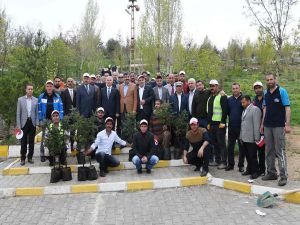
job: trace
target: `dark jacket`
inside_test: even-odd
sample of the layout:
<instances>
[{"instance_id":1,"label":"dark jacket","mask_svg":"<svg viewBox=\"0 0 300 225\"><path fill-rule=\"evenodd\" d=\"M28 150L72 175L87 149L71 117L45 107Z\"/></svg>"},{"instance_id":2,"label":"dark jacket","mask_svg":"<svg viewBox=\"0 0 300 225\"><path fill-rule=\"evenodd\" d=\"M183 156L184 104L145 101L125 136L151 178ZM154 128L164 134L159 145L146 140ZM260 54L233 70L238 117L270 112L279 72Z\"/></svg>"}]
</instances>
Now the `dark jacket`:
<instances>
[{"instance_id":1,"label":"dark jacket","mask_svg":"<svg viewBox=\"0 0 300 225\"><path fill-rule=\"evenodd\" d=\"M134 154L141 158L145 155L148 159L149 160L153 154L155 146L153 134L151 132L147 131L144 135L140 132L135 133L133 137L133 143L132 148L134 152Z\"/></svg>"},{"instance_id":2,"label":"dark jacket","mask_svg":"<svg viewBox=\"0 0 300 225\"><path fill-rule=\"evenodd\" d=\"M233 97L235 96L230 96L228 99L228 110L229 122L228 126L234 128L240 128L241 124L241 119L242 113L244 109L241 103L241 99L242 95L241 93L238 98Z\"/></svg>"},{"instance_id":3,"label":"dark jacket","mask_svg":"<svg viewBox=\"0 0 300 225\"><path fill-rule=\"evenodd\" d=\"M228 109L227 96L223 95L225 96L221 96L220 102L222 110L221 124L222 123L226 124L227 115L228 113ZM212 122L213 110L213 105L215 97L216 96L211 96L208 101L208 123L211 124L218 124L221 122L213 121Z\"/></svg>"},{"instance_id":4,"label":"dark jacket","mask_svg":"<svg viewBox=\"0 0 300 225\"><path fill-rule=\"evenodd\" d=\"M89 93L87 93L87 91L84 85L80 85L77 90L77 97L76 101L77 109L82 116L86 118L88 118L92 116L96 108L96 100L95 87L89 85Z\"/></svg>"},{"instance_id":5,"label":"dark jacket","mask_svg":"<svg viewBox=\"0 0 300 225\"><path fill-rule=\"evenodd\" d=\"M188 114L188 99L187 95L186 95L182 93L181 98L181 103L180 112L179 110L178 103L179 105L177 93L176 93L172 96L170 96L169 101L171 107L172 113L172 114L176 114L177 115L184 111L186 111Z\"/></svg>"},{"instance_id":6,"label":"dark jacket","mask_svg":"<svg viewBox=\"0 0 300 225\"><path fill-rule=\"evenodd\" d=\"M143 94L142 99L140 99L139 94L139 85L137 88L137 96L138 100L137 105L137 113L140 109L140 102L141 100L145 100L145 104L143 106L143 110L144 114L150 117L152 113L153 109L152 105L153 107L154 94L153 90L150 86L146 85L145 85Z\"/></svg>"},{"instance_id":7,"label":"dark jacket","mask_svg":"<svg viewBox=\"0 0 300 225\"><path fill-rule=\"evenodd\" d=\"M105 112L105 117L110 117L115 118L117 113L118 115L120 112L120 96L119 92L116 88L112 87L111 88L111 92L109 97L108 99L107 92L107 87L103 88L101 90L100 106L104 108Z\"/></svg>"},{"instance_id":8,"label":"dark jacket","mask_svg":"<svg viewBox=\"0 0 300 225\"><path fill-rule=\"evenodd\" d=\"M71 113L71 109L74 108L76 108L76 91L77 90L73 89L73 101L72 101L68 88L64 89L61 93L61 98L63 103L63 107L65 115L67 115Z\"/></svg>"},{"instance_id":9,"label":"dark jacket","mask_svg":"<svg viewBox=\"0 0 300 225\"><path fill-rule=\"evenodd\" d=\"M198 152L201 147L205 141L210 142L209 134L205 128L200 128L199 126L198 130L199 131L195 134L190 130L187 132L185 142L185 149L188 150L190 145L192 146L192 151Z\"/></svg>"},{"instance_id":10,"label":"dark jacket","mask_svg":"<svg viewBox=\"0 0 300 225\"><path fill-rule=\"evenodd\" d=\"M210 90L205 90L201 92L200 91L196 91L193 98L192 107L192 116L198 118L207 118L207 101L210 95Z\"/></svg>"}]
</instances>

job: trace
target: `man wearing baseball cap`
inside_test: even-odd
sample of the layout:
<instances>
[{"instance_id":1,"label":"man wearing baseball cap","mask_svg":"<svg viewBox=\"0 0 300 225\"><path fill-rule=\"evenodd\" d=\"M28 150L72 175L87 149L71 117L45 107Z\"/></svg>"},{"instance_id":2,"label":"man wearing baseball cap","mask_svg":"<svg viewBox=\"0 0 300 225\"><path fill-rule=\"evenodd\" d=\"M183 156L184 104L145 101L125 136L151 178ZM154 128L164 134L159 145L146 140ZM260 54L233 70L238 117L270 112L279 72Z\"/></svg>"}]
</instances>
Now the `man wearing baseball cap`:
<instances>
[{"instance_id":1,"label":"man wearing baseball cap","mask_svg":"<svg viewBox=\"0 0 300 225\"><path fill-rule=\"evenodd\" d=\"M47 120L51 120L51 114L53 110L57 110L59 113L59 118L63 120L64 113L63 108L63 104L61 98L58 94L54 92L54 84L52 80L47 80L45 83L45 91L41 93L38 99L38 114L40 126L42 127L42 138L40 147L40 151L41 161L45 163L44 149L44 145L45 127L46 129L45 124Z\"/></svg>"},{"instance_id":2,"label":"man wearing baseball cap","mask_svg":"<svg viewBox=\"0 0 300 225\"><path fill-rule=\"evenodd\" d=\"M254 93L255 91L255 96L253 100L253 105L257 106L261 111L262 114L261 114L263 117L263 94L264 90L262 82L258 81L256 81L253 85ZM259 168L259 175L264 176L266 167L265 164L265 147L264 143L261 147L258 146L258 150ZM260 135L263 136L263 134Z\"/></svg>"},{"instance_id":3,"label":"man wearing baseball cap","mask_svg":"<svg viewBox=\"0 0 300 225\"><path fill-rule=\"evenodd\" d=\"M206 176L208 172L209 158L210 154L209 135L206 129L198 126L198 120L194 117L192 118L191 118L189 122L191 128L192 129L187 132L186 137L185 145L185 149L183 153L183 162L186 164L191 164L196 166L195 170L193 171L200 171L201 166L202 167L202 171L200 176L202 177ZM188 151L190 144L192 147L192 151Z\"/></svg>"},{"instance_id":4,"label":"man wearing baseball cap","mask_svg":"<svg viewBox=\"0 0 300 225\"><path fill-rule=\"evenodd\" d=\"M92 153L96 148L96 151L95 156L97 161L99 164L100 171L100 175L101 177L105 177L108 172L108 167L115 167L120 165L120 161L113 156L112 155L112 147L114 142L116 142L124 146L129 146L131 145L127 143L118 136L116 132L112 130L114 126L114 121L111 117L107 117L105 120L105 129L99 132L94 142L89 149L85 151L85 154L88 155Z\"/></svg>"},{"instance_id":5,"label":"man wearing baseball cap","mask_svg":"<svg viewBox=\"0 0 300 225\"><path fill-rule=\"evenodd\" d=\"M211 80L209 83L210 87L211 95L208 100L207 104L208 120L208 124L207 128L210 132L212 143L214 147L214 152L213 156L215 161L210 164L214 166L218 165L218 169L225 169L227 165L227 155L225 138L226 130L226 121L228 112L227 107L228 109L227 102L227 96L220 94L219 85L218 80Z\"/></svg>"},{"instance_id":6,"label":"man wearing baseball cap","mask_svg":"<svg viewBox=\"0 0 300 225\"><path fill-rule=\"evenodd\" d=\"M142 119L139 124L139 126L140 130L136 133L134 134L133 139L133 143L132 148L134 153L134 157L132 159L133 164L136 166L137 171L138 175L142 173L142 164L146 164L146 171L147 173L151 173L151 171L152 167L158 163L159 159L158 157L153 154L155 148L154 137L152 133L148 131L148 122L146 119Z\"/></svg>"},{"instance_id":7,"label":"man wearing baseball cap","mask_svg":"<svg viewBox=\"0 0 300 225\"><path fill-rule=\"evenodd\" d=\"M103 107L99 107L98 109L97 107L96 114L95 125L96 125L98 129L97 128L97 133L105 129L105 121L104 114L105 116L105 111Z\"/></svg>"}]
</instances>

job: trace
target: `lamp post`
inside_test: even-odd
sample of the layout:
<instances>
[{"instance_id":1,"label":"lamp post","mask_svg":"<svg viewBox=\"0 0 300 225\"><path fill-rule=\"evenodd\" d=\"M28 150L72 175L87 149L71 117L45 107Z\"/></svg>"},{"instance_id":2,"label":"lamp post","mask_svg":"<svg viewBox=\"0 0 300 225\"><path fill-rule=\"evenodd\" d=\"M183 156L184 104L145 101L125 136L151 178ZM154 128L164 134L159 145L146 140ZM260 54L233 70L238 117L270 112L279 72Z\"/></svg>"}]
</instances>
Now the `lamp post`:
<instances>
[{"instance_id":1,"label":"lamp post","mask_svg":"<svg viewBox=\"0 0 300 225\"><path fill-rule=\"evenodd\" d=\"M131 17L131 34L130 51L130 71L133 63L134 65L134 61L135 45L135 21L134 12L140 10L140 7L136 4L134 3L138 0L129 0L130 3L125 10ZM135 66L133 66L133 71L135 71ZM131 12L130 10L131 8Z\"/></svg>"}]
</instances>

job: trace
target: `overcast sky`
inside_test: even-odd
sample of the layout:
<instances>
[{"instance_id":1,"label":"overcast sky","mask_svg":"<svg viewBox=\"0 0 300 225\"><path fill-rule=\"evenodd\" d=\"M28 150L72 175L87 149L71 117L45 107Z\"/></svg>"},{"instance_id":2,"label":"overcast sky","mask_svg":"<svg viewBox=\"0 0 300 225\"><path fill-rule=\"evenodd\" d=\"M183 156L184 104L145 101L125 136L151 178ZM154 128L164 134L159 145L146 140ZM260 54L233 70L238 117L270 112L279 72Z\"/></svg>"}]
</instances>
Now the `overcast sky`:
<instances>
[{"instance_id":1,"label":"overcast sky","mask_svg":"<svg viewBox=\"0 0 300 225\"><path fill-rule=\"evenodd\" d=\"M250 26L251 20L245 16L243 7L245 4L245 0L215 0L211 1L199 0L182 0L183 14L183 25L184 23L183 37L192 38L195 42L200 44L207 34L209 38L218 48L223 48L227 46L228 41L232 38L238 38L244 40L248 38L255 40L257 36L257 27ZM34 28L40 27L50 36L57 35L60 26L63 31L67 31L80 26L81 21L84 14L86 4L88 0L0 0L0 6L5 9L12 22L14 27L23 26L28 26ZM125 11L126 6L129 4L128 0L98 0L100 11L97 23L102 32L102 39L105 43L109 38L116 38L118 33L121 33L124 39L130 36L130 17ZM136 13L137 17L136 25L138 25L138 18L144 11L142 0L137 0L141 7L140 11ZM294 17L298 16L300 11L299 3L294 10Z\"/></svg>"}]
</instances>

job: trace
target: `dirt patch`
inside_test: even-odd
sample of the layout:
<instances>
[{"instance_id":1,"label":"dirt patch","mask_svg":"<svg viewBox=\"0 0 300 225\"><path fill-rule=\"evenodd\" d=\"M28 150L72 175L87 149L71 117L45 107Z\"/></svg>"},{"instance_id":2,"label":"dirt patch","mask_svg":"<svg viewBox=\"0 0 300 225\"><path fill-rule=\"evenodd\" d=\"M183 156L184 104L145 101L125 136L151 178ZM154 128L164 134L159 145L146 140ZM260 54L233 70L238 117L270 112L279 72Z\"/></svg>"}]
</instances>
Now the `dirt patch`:
<instances>
[{"instance_id":1,"label":"dirt patch","mask_svg":"<svg viewBox=\"0 0 300 225\"><path fill-rule=\"evenodd\" d=\"M288 160L288 169L289 179L293 180L297 180L300 181L300 127L293 127L291 133L286 135L286 152Z\"/></svg>"}]
</instances>

